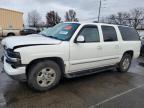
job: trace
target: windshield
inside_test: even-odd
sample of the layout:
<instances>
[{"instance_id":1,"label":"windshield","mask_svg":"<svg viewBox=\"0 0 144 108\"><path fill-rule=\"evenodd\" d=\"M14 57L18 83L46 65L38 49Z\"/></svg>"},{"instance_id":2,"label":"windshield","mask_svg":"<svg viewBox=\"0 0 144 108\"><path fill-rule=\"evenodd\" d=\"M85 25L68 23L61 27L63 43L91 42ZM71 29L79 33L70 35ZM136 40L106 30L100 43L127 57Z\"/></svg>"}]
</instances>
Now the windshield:
<instances>
[{"instance_id":1,"label":"windshield","mask_svg":"<svg viewBox=\"0 0 144 108\"><path fill-rule=\"evenodd\" d=\"M46 29L38 34L48 37L53 38L60 40L66 41L70 40L70 39L76 30L79 26L81 24L75 23L59 23L61 24L57 24L56 26Z\"/></svg>"}]
</instances>

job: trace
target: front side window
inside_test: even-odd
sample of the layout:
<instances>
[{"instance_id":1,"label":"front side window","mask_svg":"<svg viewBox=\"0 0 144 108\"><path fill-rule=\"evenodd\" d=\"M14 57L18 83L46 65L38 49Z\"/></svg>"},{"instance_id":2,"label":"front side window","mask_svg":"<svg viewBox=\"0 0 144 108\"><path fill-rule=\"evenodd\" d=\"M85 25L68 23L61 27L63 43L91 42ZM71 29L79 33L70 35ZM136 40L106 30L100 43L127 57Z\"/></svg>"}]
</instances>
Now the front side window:
<instances>
[{"instance_id":1,"label":"front side window","mask_svg":"<svg viewBox=\"0 0 144 108\"><path fill-rule=\"evenodd\" d=\"M85 41L86 43L91 42L100 42L99 32L97 26L86 26L82 28L79 34L80 37L80 35L84 36Z\"/></svg>"},{"instance_id":2,"label":"front side window","mask_svg":"<svg viewBox=\"0 0 144 108\"><path fill-rule=\"evenodd\" d=\"M118 39L117 38L117 34L114 27L110 26L101 26L103 34L104 42L108 42L117 41Z\"/></svg>"},{"instance_id":3,"label":"front side window","mask_svg":"<svg viewBox=\"0 0 144 108\"><path fill-rule=\"evenodd\" d=\"M38 34L48 37L53 38L60 40L66 41L70 40L70 39L79 26L81 24L75 23L59 23L61 24L57 24L56 26L46 29L43 31Z\"/></svg>"},{"instance_id":4,"label":"front side window","mask_svg":"<svg viewBox=\"0 0 144 108\"><path fill-rule=\"evenodd\" d=\"M122 37L123 40L126 41L130 41L139 40L139 35L134 28L126 27L120 26L118 27L121 33Z\"/></svg>"}]
</instances>

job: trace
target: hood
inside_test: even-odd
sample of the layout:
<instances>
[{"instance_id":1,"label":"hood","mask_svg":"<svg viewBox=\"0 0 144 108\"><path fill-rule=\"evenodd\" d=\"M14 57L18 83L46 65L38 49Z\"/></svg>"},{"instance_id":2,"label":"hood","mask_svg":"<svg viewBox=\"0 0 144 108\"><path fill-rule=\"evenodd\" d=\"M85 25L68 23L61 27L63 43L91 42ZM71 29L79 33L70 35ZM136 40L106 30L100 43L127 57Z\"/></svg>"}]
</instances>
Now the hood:
<instances>
[{"instance_id":1,"label":"hood","mask_svg":"<svg viewBox=\"0 0 144 108\"><path fill-rule=\"evenodd\" d=\"M62 42L59 40L54 39L47 37L45 37L41 35L37 34L31 34L33 35L22 36L18 36L8 37L2 40L2 45L5 46L6 46L6 48L14 49L15 47L26 46L41 45L54 45L59 44Z\"/></svg>"}]
</instances>

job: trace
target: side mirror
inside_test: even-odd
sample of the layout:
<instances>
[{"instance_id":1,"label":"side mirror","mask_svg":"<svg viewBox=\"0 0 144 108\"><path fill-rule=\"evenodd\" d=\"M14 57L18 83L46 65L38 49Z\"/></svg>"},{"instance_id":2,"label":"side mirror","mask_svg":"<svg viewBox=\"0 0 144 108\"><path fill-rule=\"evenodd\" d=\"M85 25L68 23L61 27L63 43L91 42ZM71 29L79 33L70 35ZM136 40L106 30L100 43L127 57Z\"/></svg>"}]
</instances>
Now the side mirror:
<instances>
[{"instance_id":1,"label":"side mirror","mask_svg":"<svg viewBox=\"0 0 144 108\"><path fill-rule=\"evenodd\" d=\"M85 41L84 36L81 35L80 34L76 40L76 43L84 43Z\"/></svg>"}]
</instances>

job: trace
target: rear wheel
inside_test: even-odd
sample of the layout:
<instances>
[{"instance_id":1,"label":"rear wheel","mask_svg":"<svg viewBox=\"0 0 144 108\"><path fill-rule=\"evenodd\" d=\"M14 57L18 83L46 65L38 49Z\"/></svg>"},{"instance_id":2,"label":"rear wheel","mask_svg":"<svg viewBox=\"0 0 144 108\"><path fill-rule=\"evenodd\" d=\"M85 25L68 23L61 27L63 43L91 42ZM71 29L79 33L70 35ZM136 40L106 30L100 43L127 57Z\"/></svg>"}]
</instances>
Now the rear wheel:
<instances>
[{"instance_id":1,"label":"rear wheel","mask_svg":"<svg viewBox=\"0 0 144 108\"><path fill-rule=\"evenodd\" d=\"M127 54L124 54L120 62L117 67L117 69L119 72L123 72L123 73L128 71L129 68L131 64L132 56L131 55L126 53Z\"/></svg>"},{"instance_id":2,"label":"rear wheel","mask_svg":"<svg viewBox=\"0 0 144 108\"><path fill-rule=\"evenodd\" d=\"M46 91L56 86L59 82L61 78L61 73L60 68L57 63L53 62L55 61L45 60L47 61L39 62L31 67L31 68L28 74L28 85L35 90L40 91Z\"/></svg>"}]
</instances>

